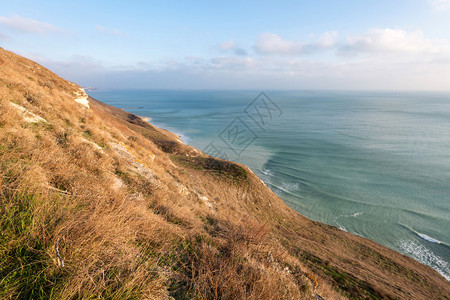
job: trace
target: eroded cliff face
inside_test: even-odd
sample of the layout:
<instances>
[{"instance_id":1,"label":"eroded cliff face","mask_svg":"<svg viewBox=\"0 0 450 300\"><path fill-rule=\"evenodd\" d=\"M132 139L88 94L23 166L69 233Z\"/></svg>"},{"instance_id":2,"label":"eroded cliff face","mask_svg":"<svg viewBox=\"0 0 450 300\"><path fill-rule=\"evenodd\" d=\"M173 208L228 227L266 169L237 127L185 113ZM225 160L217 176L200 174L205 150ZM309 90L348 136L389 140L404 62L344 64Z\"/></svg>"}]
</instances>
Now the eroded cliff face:
<instances>
[{"instance_id":1,"label":"eroded cliff face","mask_svg":"<svg viewBox=\"0 0 450 300\"><path fill-rule=\"evenodd\" d=\"M443 299L450 294L449 283L432 269L373 242L308 219L290 209L245 166L211 157L181 142L177 136L155 127L138 117L90 98L78 85L64 80L38 64L1 49L0 56L0 298L121 298L166 299L170 296L179 299L315 299L320 296L326 299L355 298Z\"/></svg>"}]
</instances>

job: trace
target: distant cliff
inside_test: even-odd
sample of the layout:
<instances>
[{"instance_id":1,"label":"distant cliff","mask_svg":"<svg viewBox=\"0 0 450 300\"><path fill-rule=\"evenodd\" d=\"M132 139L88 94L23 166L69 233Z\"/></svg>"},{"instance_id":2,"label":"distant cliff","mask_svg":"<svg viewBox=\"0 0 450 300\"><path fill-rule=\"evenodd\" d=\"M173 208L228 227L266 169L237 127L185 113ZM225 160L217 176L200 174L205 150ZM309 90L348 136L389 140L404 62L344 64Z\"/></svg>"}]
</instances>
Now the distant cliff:
<instances>
[{"instance_id":1,"label":"distant cliff","mask_svg":"<svg viewBox=\"0 0 450 300\"><path fill-rule=\"evenodd\" d=\"M181 142L176 135L156 127L134 115L90 98L80 86L62 79L42 66L0 48L0 298L35 299L39 298L72 299L84 298L145 299L323 299L446 299L450 293L450 284L434 270L394 251L368 240L306 218L289 208L245 166L211 157Z\"/></svg>"}]
</instances>

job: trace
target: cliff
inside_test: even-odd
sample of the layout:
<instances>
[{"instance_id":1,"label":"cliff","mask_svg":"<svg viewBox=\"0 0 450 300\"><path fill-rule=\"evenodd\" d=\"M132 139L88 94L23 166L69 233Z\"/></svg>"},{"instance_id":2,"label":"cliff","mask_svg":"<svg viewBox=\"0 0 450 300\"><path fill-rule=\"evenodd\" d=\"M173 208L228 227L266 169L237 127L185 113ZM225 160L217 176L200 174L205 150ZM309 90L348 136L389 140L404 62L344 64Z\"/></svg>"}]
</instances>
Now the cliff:
<instances>
[{"instance_id":1,"label":"cliff","mask_svg":"<svg viewBox=\"0 0 450 300\"><path fill-rule=\"evenodd\" d=\"M91 98L77 85L61 78L38 64L0 48L0 298L34 299L39 298L71 299L76 298L211 299L444 299L450 295L450 284L434 270L410 258L368 240L308 219L289 208L245 166L211 157L181 142L176 135L156 127L136 116Z\"/></svg>"}]
</instances>

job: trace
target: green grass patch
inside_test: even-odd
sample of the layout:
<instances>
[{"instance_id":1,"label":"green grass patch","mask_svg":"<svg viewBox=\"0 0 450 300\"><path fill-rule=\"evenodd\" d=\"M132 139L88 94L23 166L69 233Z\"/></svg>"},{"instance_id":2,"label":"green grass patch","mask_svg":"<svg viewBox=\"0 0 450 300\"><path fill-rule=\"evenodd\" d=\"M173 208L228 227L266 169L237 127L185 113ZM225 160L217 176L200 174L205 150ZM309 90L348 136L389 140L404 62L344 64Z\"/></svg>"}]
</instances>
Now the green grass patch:
<instances>
[{"instance_id":1,"label":"green grass patch","mask_svg":"<svg viewBox=\"0 0 450 300\"><path fill-rule=\"evenodd\" d=\"M11 193L4 191L1 196L0 219L0 298L4 299L8 298L13 299L46 299L51 298L60 285L64 281L63 271L55 265L47 250L52 247L48 239L43 236L36 236L36 232L37 222L35 213L36 207L40 205L40 197L37 195L31 195ZM52 226L48 223L50 231Z\"/></svg>"},{"instance_id":2,"label":"green grass patch","mask_svg":"<svg viewBox=\"0 0 450 300\"><path fill-rule=\"evenodd\" d=\"M84 135L82 136L88 139L92 138L93 134L92 134L91 130L85 130L82 135Z\"/></svg>"}]
</instances>

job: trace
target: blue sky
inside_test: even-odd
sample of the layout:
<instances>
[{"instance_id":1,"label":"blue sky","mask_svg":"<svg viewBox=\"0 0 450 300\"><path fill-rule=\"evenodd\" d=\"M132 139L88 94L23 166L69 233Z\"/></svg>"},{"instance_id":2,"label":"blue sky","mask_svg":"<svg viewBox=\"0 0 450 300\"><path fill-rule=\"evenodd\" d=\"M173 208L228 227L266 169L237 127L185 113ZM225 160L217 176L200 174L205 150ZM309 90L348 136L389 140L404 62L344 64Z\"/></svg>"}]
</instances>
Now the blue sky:
<instances>
[{"instance_id":1,"label":"blue sky","mask_svg":"<svg viewBox=\"0 0 450 300\"><path fill-rule=\"evenodd\" d=\"M82 85L100 88L225 89L359 89L406 90L450 90L450 0L340 1L116 1L15 1L0 1L0 46L39 62L64 77Z\"/></svg>"}]
</instances>

